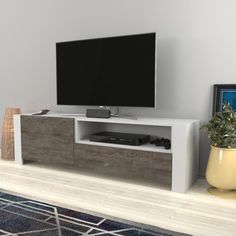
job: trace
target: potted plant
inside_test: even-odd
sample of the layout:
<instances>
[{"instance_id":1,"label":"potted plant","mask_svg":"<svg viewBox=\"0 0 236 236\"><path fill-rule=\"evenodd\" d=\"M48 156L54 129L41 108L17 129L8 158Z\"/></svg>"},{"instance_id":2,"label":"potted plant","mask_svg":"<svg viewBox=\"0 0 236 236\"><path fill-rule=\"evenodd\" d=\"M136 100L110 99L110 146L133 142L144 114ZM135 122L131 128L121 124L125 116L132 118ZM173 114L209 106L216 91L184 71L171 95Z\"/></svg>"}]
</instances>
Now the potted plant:
<instances>
[{"instance_id":1,"label":"potted plant","mask_svg":"<svg viewBox=\"0 0 236 236\"><path fill-rule=\"evenodd\" d=\"M210 138L211 148L206 173L206 178L209 184L219 189L226 190L231 190L236 189L236 126L236 119L235 114L233 109L229 103L224 103L222 112L216 113L213 117L207 124L202 127L208 134L209 140Z\"/></svg>"}]
</instances>

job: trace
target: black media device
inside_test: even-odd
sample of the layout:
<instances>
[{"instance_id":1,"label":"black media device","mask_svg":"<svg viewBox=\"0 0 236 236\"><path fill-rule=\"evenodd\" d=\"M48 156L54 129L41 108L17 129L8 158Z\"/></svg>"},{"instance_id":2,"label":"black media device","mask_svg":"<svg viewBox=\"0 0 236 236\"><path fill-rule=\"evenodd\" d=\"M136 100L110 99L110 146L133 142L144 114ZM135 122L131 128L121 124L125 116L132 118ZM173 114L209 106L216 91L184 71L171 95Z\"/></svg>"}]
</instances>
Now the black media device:
<instances>
[{"instance_id":1,"label":"black media device","mask_svg":"<svg viewBox=\"0 0 236 236\"><path fill-rule=\"evenodd\" d=\"M170 149L171 147L171 141L168 139L166 139L162 137L163 138L156 138L156 139L151 141L150 143L155 145L158 146L162 146L166 149Z\"/></svg>"},{"instance_id":2,"label":"black media device","mask_svg":"<svg viewBox=\"0 0 236 236\"><path fill-rule=\"evenodd\" d=\"M86 117L93 118L110 118L111 116L111 111L108 109L87 109L86 112Z\"/></svg>"},{"instance_id":3,"label":"black media device","mask_svg":"<svg viewBox=\"0 0 236 236\"><path fill-rule=\"evenodd\" d=\"M91 141L98 142L111 143L127 145L137 146L150 142L150 135L138 134L123 133L115 132L99 132L101 133L97 133L90 135L89 140Z\"/></svg>"},{"instance_id":4,"label":"black media device","mask_svg":"<svg viewBox=\"0 0 236 236\"><path fill-rule=\"evenodd\" d=\"M155 61L156 55L156 33L140 34L112 37L89 39L65 42L60 42L56 43L57 86L57 105L74 105L97 106L117 106L140 107L155 107L155 72L156 65Z\"/></svg>"}]
</instances>

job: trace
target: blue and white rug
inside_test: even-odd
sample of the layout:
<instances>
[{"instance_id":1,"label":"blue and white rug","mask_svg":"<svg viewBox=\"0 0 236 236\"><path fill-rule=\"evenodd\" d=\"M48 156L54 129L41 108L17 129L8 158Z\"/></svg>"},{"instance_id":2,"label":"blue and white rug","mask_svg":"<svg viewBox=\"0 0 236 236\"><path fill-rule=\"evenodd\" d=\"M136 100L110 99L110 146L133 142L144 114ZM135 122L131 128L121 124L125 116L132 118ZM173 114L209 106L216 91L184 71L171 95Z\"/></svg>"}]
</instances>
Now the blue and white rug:
<instances>
[{"instance_id":1,"label":"blue and white rug","mask_svg":"<svg viewBox=\"0 0 236 236\"><path fill-rule=\"evenodd\" d=\"M187 235L179 233L136 223L108 217L104 217L89 213L79 212L64 208L40 202L9 194L0 192L0 235L29 236L76 236L80 235L101 236L173 236Z\"/></svg>"}]
</instances>

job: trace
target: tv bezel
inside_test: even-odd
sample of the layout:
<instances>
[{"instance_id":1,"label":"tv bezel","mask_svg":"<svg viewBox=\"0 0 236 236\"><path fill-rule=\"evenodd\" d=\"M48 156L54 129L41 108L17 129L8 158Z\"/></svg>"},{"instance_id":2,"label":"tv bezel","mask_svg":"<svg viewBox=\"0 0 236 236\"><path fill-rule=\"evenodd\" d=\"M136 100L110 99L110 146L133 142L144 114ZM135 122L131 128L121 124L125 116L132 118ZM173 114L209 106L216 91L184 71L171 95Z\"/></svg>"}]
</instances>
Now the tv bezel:
<instances>
[{"instance_id":1,"label":"tv bezel","mask_svg":"<svg viewBox=\"0 0 236 236\"><path fill-rule=\"evenodd\" d=\"M138 33L126 35L108 36L102 37L88 38L84 38L75 40L65 41L56 42L56 51L57 49L57 45L61 43L67 43L88 40L104 39L111 38L116 38L130 36L135 36L149 34L154 34L155 36L155 55L154 78L154 106L144 106L146 107L138 106L121 105L115 106L111 105L99 104L90 105L86 104L73 105L69 104L59 104L58 101L58 88L57 69L57 62L56 65L56 89L57 105L64 106L75 106L94 107L116 107L135 108L140 108L157 109L157 86L156 88L157 82L157 39L156 32L149 32L145 33Z\"/></svg>"}]
</instances>

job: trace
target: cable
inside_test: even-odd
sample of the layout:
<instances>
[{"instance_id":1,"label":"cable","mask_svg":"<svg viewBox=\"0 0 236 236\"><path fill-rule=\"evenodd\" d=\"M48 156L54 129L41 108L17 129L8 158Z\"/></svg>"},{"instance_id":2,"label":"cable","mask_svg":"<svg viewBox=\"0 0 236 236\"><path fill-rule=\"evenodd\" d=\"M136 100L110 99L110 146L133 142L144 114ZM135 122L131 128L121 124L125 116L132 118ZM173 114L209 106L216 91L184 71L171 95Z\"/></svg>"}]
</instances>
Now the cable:
<instances>
[{"instance_id":1,"label":"cable","mask_svg":"<svg viewBox=\"0 0 236 236\"><path fill-rule=\"evenodd\" d=\"M117 116L119 113L119 107L115 107L117 108L117 110L114 114L110 114L113 116Z\"/></svg>"}]
</instances>

